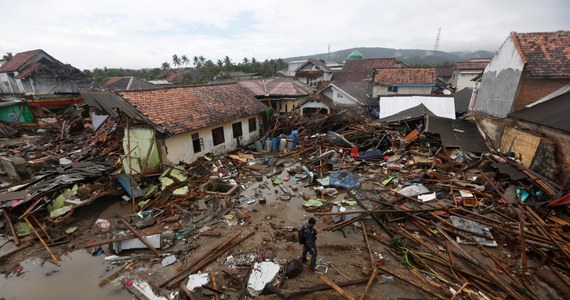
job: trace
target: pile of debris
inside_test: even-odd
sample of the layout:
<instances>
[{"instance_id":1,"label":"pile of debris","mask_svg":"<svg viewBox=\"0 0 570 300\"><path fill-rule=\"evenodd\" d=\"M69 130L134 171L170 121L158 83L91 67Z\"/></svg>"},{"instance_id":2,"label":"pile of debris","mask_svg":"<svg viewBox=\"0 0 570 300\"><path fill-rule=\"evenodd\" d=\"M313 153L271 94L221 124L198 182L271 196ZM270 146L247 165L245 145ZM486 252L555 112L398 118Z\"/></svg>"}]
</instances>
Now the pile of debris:
<instances>
[{"instance_id":1,"label":"pile of debris","mask_svg":"<svg viewBox=\"0 0 570 300\"><path fill-rule=\"evenodd\" d=\"M104 280L118 282L136 296L151 299L193 298L236 299L271 294L287 299L317 292L341 294L346 299L393 297L453 299L549 299L570 297L570 250L567 191L524 167L511 157L492 150L477 152L447 145L441 134L424 130L422 124L378 124L341 114L309 118L287 113L278 117L260 145L269 141L270 147L256 146L223 156L206 155L194 163L164 166L160 174L127 174L122 169L129 154L122 151L123 130L110 118L96 132L65 130L67 122L34 138L2 146L2 164L7 176L0 198L5 242L0 247L3 272L10 273L13 265L25 258L20 251L29 247L45 249L46 257L59 265L61 254L74 249L84 249L120 267ZM311 215L317 218L319 258L315 275L304 271L305 266L298 258L302 247L297 243L297 230ZM282 139L290 143L279 147Z\"/></svg>"}]
</instances>

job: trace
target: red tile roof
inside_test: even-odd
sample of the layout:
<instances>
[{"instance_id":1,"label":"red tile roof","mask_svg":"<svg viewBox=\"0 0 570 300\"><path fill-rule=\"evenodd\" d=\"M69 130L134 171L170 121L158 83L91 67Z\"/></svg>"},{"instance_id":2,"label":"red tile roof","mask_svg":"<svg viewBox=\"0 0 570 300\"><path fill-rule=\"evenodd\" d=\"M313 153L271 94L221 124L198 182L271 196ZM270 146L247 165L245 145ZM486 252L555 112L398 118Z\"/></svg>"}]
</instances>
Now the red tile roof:
<instances>
[{"instance_id":1,"label":"red tile roof","mask_svg":"<svg viewBox=\"0 0 570 300\"><path fill-rule=\"evenodd\" d=\"M488 60L475 61L457 62L455 67L459 70L478 70L483 71L487 65L489 63L490 59Z\"/></svg>"},{"instance_id":2,"label":"red tile roof","mask_svg":"<svg viewBox=\"0 0 570 300\"><path fill-rule=\"evenodd\" d=\"M391 68L385 68L377 69L374 79L374 84L379 85L409 84L434 84L436 79L435 78L435 69L431 67L429 68L402 68L395 67Z\"/></svg>"},{"instance_id":3,"label":"red tile roof","mask_svg":"<svg viewBox=\"0 0 570 300\"><path fill-rule=\"evenodd\" d=\"M172 87L156 89L135 91L125 91L118 93L142 113L156 126L162 127L172 134L179 134L214 125L221 124L263 112L269 108L257 100L242 87L236 83L207 85Z\"/></svg>"},{"instance_id":4,"label":"red tile roof","mask_svg":"<svg viewBox=\"0 0 570 300\"><path fill-rule=\"evenodd\" d=\"M238 82L241 86L245 88L253 95L257 97L268 96L270 97L275 96L297 97L306 96L314 93L316 89L291 78L271 78L269 79L243 80Z\"/></svg>"},{"instance_id":5,"label":"red tile roof","mask_svg":"<svg viewBox=\"0 0 570 300\"><path fill-rule=\"evenodd\" d=\"M41 65L41 64L36 62L31 64L18 73L18 74L15 79L19 79L24 78L32 73L38 69Z\"/></svg>"},{"instance_id":6,"label":"red tile roof","mask_svg":"<svg viewBox=\"0 0 570 300\"><path fill-rule=\"evenodd\" d=\"M370 58L372 59L352 60L347 60L344 65L341 71L333 75L333 81L341 82L351 81L349 82L354 82L366 80L372 75L374 69L381 68L385 68L392 67L396 66L399 62L394 58Z\"/></svg>"},{"instance_id":7,"label":"red tile roof","mask_svg":"<svg viewBox=\"0 0 570 300\"><path fill-rule=\"evenodd\" d=\"M34 57L43 53L45 53L43 50L39 49L38 50L34 50L18 53L11 59L1 66L0 67L0 73L19 71L23 67L24 67L26 63Z\"/></svg>"},{"instance_id":8,"label":"red tile roof","mask_svg":"<svg viewBox=\"0 0 570 300\"><path fill-rule=\"evenodd\" d=\"M541 77L561 77L566 78L570 77L570 31L558 31L556 32L548 32L520 33L512 32L511 36L520 55L528 70L532 76Z\"/></svg>"}]
</instances>

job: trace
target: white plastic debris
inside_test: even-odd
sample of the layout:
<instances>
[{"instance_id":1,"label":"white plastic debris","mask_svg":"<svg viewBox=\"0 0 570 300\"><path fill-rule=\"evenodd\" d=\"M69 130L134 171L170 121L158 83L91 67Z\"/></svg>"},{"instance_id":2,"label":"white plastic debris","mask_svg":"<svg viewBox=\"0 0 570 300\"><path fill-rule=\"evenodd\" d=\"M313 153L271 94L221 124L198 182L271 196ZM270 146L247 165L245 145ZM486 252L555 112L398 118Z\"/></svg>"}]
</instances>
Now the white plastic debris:
<instances>
[{"instance_id":1,"label":"white plastic debris","mask_svg":"<svg viewBox=\"0 0 570 300\"><path fill-rule=\"evenodd\" d=\"M186 286L189 290L194 291L195 288L200 287L201 287L208 284L210 279L208 273L199 273L197 274L193 274L188 276L188 282Z\"/></svg>"},{"instance_id":2,"label":"white plastic debris","mask_svg":"<svg viewBox=\"0 0 570 300\"><path fill-rule=\"evenodd\" d=\"M429 194L419 195L417 196L419 201L423 202L426 202L437 199L436 198L436 192L434 192Z\"/></svg>"},{"instance_id":3,"label":"white plastic debris","mask_svg":"<svg viewBox=\"0 0 570 300\"><path fill-rule=\"evenodd\" d=\"M169 255L163 259L161 263L163 267L170 265L176 262L177 260L176 256L174 255Z\"/></svg>"},{"instance_id":4,"label":"white plastic debris","mask_svg":"<svg viewBox=\"0 0 570 300\"><path fill-rule=\"evenodd\" d=\"M265 287L266 284L271 282L275 279L279 272L280 268L278 264L271 262L260 262L254 264L251 272L249 278L247 285L248 292L254 297L259 296Z\"/></svg>"},{"instance_id":5,"label":"white plastic debris","mask_svg":"<svg viewBox=\"0 0 570 300\"><path fill-rule=\"evenodd\" d=\"M134 281L133 286L133 287L150 300L168 300L167 298L160 296L156 296L156 295L148 283L143 281Z\"/></svg>"},{"instance_id":6,"label":"white plastic debris","mask_svg":"<svg viewBox=\"0 0 570 300\"><path fill-rule=\"evenodd\" d=\"M409 197L412 197L423 194L430 193L431 191L421 184L416 184L418 185L412 185L405 187L398 191L399 194Z\"/></svg>"}]
</instances>

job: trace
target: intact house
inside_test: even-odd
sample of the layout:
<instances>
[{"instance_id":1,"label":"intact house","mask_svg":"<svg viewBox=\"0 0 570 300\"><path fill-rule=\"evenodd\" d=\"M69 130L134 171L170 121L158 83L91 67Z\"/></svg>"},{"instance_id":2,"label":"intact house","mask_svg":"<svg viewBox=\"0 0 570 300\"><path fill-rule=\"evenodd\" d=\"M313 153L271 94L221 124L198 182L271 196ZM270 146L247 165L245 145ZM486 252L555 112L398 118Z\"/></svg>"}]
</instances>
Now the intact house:
<instances>
[{"instance_id":1,"label":"intact house","mask_svg":"<svg viewBox=\"0 0 570 300\"><path fill-rule=\"evenodd\" d=\"M177 84L183 79L185 75L190 74L194 71L192 68L187 68L173 69L169 68L164 70L156 76L156 78L147 82L157 85L167 86L170 85Z\"/></svg>"},{"instance_id":2,"label":"intact house","mask_svg":"<svg viewBox=\"0 0 570 300\"><path fill-rule=\"evenodd\" d=\"M488 58L472 58L467 61L461 62L456 62L456 67L454 71L451 79L451 83L457 92L465 88L469 88L473 89L475 85L474 78L483 73L484 69L491 60Z\"/></svg>"},{"instance_id":3,"label":"intact house","mask_svg":"<svg viewBox=\"0 0 570 300\"><path fill-rule=\"evenodd\" d=\"M159 171L161 164L191 163L207 153L215 155L223 154L253 142L260 137L260 114L265 112L268 108L248 93L246 89L235 83L160 88L156 89L111 92L90 92L82 94L89 104L117 118L127 116L127 123L123 141L124 153L130 153L133 173L153 173ZM129 162L125 160L125 172L130 173Z\"/></svg>"},{"instance_id":4,"label":"intact house","mask_svg":"<svg viewBox=\"0 0 570 300\"><path fill-rule=\"evenodd\" d=\"M51 108L63 107L67 105L78 104L83 102L78 93L81 88L88 87L89 83L89 79L79 70L68 64L64 64L51 56L41 49L18 53L9 60L0 66L0 91L5 94L19 95L25 97L30 106L41 106Z\"/></svg>"},{"instance_id":5,"label":"intact house","mask_svg":"<svg viewBox=\"0 0 570 300\"><path fill-rule=\"evenodd\" d=\"M324 60L313 59L309 59L304 63L299 66L295 71L295 78L300 81L310 86L317 86L321 82L327 82L331 80L333 75L333 70L328 66Z\"/></svg>"},{"instance_id":6,"label":"intact house","mask_svg":"<svg viewBox=\"0 0 570 300\"><path fill-rule=\"evenodd\" d=\"M558 32L511 33L493 57L482 75L478 89L474 92L470 104L473 108L471 112L492 141L502 152L512 152L527 167L568 188L570 163L568 132L564 129L557 126L565 126L569 121L566 105L568 100L559 100L567 94L565 90L570 82L570 57L567 52L570 47L570 31L556 31ZM543 157L555 158L557 172L540 167L553 164ZM542 104L535 104L541 100ZM548 110L541 109L548 106ZM531 114L538 114L531 118Z\"/></svg>"},{"instance_id":7,"label":"intact house","mask_svg":"<svg viewBox=\"0 0 570 300\"><path fill-rule=\"evenodd\" d=\"M391 67L406 67L395 58L349 59L356 55L351 54L345 62L341 71L334 74L331 83L318 92L318 96L313 97L301 106L303 114L318 112L323 113L329 113L336 110L349 107L369 110L373 107L377 107L377 100L372 98L372 78L374 70L378 68Z\"/></svg>"},{"instance_id":8,"label":"intact house","mask_svg":"<svg viewBox=\"0 0 570 300\"><path fill-rule=\"evenodd\" d=\"M273 109L274 113L286 113L294 110L295 109L310 96L315 93L314 87L309 86L291 78L270 78L268 79L244 80L237 83L244 88L257 99Z\"/></svg>"},{"instance_id":9,"label":"intact house","mask_svg":"<svg viewBox=\"0 0 570 300\"><path fill-rule=\"evenodd\" d=\"M385 118L416 106L422 104L437 116L446 118L455 119L455 107L453 95L435 94L440 88L437 84L436 74L434 68L398 68L392 67L390 68L382 68L376 69L374 73L373 90L373 97L377 97L379 105L379 118Z\"/></svg>"}]
</instances>

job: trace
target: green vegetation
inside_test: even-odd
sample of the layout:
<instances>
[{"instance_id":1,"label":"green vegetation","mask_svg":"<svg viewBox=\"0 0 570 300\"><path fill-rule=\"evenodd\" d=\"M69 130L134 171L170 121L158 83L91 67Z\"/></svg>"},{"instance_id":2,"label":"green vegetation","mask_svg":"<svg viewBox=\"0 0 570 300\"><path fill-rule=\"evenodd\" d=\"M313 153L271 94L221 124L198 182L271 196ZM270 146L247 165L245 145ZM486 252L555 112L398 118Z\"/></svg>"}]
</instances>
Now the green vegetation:
<instances>
[{"instance_id":1,"label":"green vegetation","mask_svg":"<svg viewBox=\"0 0 570 300\"><path fill-rule=\"evenodd\" d=\"M181 79L178 84L201 84L210 82L214 80L226 79L230 78L230 72L240 71L246 73L256 73L263 77L270 77L276 75L278 71L282 70L287 68L287 64L281 59L271 59L260 62L254 58L244 58L241 62L235 63L227 56L215 62L202 56L195 56L191 59L186 55L181 55L173 54L171 62L163 62L159 68L134 70L133 69L113 68L98 68L83 71L87 76L92 77L95 82L100 82L106 78L111 77L133 76L145 80L150 80L154 79L164 70L170 69L171 67L184 69L182 81Z\"/></svg>"}]
</instances>

